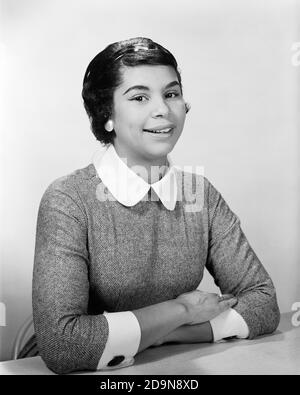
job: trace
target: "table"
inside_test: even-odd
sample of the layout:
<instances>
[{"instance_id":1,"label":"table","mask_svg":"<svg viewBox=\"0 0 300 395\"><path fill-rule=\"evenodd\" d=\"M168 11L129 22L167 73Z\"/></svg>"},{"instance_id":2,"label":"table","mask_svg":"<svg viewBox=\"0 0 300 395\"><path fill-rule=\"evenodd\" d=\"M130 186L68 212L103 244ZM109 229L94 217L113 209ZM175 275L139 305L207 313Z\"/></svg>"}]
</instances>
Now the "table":
<instances>
[{"instance_id":1,"label":"table","mask_svg":"<svg viewBox=\"0 0 300 395\"><path fill-rule=\"evenodd\" d=\"M259 337L253 340L231 340L213 344L208 343L196 344L181 344L165 345L158 347L152 347L142 352L135 357L135 364L129 367L107 371L87 372L71 374L98 375L180 375L243 374L295 374L300 375L300 327L292 325L292 316L294 312L282 314L279 327L273 334ZM33 357L19 360L0 362L0 375L14 375L18 374L29 375L51 375L55 374L48 369L40 357Z\"/></svg>"}]
</instances>

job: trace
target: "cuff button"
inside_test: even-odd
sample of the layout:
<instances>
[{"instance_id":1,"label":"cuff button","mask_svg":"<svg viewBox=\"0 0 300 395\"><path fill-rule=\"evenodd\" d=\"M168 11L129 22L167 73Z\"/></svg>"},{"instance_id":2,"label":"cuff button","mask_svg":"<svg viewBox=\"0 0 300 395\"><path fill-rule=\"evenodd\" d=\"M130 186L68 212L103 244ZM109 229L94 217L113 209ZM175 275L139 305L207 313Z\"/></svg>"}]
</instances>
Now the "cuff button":
<instances>
[{"instance_id":1,"label":"cuff button","mask_svg":"<svg viewBox=\"0 0 300 395\"><path fill-rule=\"evenodd\" d=\"M115 366L121 363L125 358L123 355L120 355L115 357L106 365L109 366Z\"/></svg>"}]
</instances>

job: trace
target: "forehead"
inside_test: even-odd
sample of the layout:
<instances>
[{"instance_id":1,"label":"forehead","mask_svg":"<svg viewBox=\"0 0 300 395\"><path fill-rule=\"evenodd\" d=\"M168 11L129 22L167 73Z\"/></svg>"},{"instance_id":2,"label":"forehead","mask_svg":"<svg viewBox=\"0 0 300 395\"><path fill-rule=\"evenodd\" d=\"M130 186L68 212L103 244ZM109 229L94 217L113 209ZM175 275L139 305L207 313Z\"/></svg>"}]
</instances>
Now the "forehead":
<instances>
[{"instance_id":1,"label":"forehead","mask_svg":"<svg viewBox=\"0 0 300 395\"><path fill-rule=\"evenodd\" d=\"M178 81L177 75L175 70L172 66L158 65L138 65L140 66L128 67L122 67L120 71L121 79L121 83L120 88L124 88L136 85L144 85L154 89L155 87L161 88L169 83L173 81Z\"/></svg>"}]
</instances>

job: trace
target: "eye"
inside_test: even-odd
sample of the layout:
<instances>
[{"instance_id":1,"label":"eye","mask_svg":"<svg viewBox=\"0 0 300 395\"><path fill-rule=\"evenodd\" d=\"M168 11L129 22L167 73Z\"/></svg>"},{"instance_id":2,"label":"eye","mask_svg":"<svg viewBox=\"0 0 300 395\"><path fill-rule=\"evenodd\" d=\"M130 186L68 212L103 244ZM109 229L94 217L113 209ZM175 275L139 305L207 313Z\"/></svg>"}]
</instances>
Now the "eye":
<instances>
[{"instance_id":1,"label":"eye","mask_svg":"<svg viewBox=\"0 0 300 395\"><path fill-rule=\"evenodd\" d=\"M166 93L166 98L175 98L181 95L180 94L180 93L176 91L174 91Z\"/></svg>"},{"instance_id":2,"label":"eye","mask_svg":"<svg viewBox=\"0 0 300 395\"><path fill-rule=\"evenodd\" d=\"M148 99L147 98L147 97L143 95L140 95L136 96L130 99L131 101L135 101L142 102Z\"/></svg>"}]
</instances>

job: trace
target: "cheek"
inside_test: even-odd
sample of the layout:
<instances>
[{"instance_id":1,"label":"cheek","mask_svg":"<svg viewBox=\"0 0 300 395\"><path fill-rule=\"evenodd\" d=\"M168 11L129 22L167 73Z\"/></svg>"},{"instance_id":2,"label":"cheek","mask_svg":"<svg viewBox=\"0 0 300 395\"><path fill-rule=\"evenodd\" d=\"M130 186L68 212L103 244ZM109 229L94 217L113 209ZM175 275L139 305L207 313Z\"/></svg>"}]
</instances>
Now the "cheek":
<instances>
[{"instance_id":1,"label":"cheek","mask_svg":"<svg viewBox=\"0 0 300 395\"><path fill-rule=\"evenodd\" d=\"M131 111L130 109L119 106L119 107L115 109L114 118L115 125L117 129L121 131L123 133L128 133L130 130L135 128L138 120L137 118L137 114Z\"/></svg>"},{"instance_id":2,"label":"cheek","mask_svg":"<svg viewBox=\"0 0 300 395\"><path fill-rule=\"evenodd\" d=\"M185 103L183 102L179 102L174 109L174 113L176 114L177 120L179 123L183 125L185 121L186 115Z\"/></svg>"},{"instance_id":3,"label":"cheek","mask_svg":"<svg viewBox=\"0 0 300 395\"><path fill-rule=\"evenodd\" d=\"M135 106L127 106L126 108L122 109L122 117L123 121L132 126L136 125L142 122L147 116L147 111L145 111L145 108L135 108Z\"/></svg>"}]
</instances>

